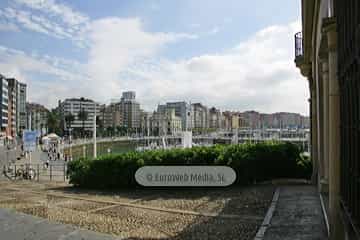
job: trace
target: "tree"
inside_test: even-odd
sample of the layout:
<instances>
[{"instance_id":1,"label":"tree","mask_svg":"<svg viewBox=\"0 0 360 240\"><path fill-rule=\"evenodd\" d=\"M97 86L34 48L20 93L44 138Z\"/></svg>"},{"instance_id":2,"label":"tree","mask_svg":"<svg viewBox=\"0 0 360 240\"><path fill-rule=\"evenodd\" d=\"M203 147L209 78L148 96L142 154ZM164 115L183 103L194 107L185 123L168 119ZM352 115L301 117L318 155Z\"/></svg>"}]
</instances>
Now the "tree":
<instances>
[{"instance_id":1,"label":"tree","mask_svg":"<svg viewBox=\"0 0 360 240\"><path fill-rule=\"evenodd\" d=\"M106 130L108 136L113 136L114 134L114 127L108 126Z\"/></svg>"},{"instance_id":2,"label":"tree","mask_svg":"<svg viewBox=\"0 0 360 240\"><path fill-rule=\"evenodd\" d=\"M75 116L70 113L69 114L65 116L65 121L67 128L70 128L72 123L75 119Z\"/></svg>"},{"instance_id":3,"label":"tree","mask_svg":"<svg viewBox=\"0 0 360 240\"><path fill-rule=\"evenodd\" d=\"M123 126L116 126L116 132L121 136L123 136L125 131Z\"/></svg>"},{"instance_id":4,"label":"tree","mask_svg":"<svg viewBox=\"0 0 360 240\"><path fill-rule=\"evenodd\" d=\"M64 121L65 119L66 128L68 131L68 135L70 135L70 130L72 123L73 121L74 123L75 117L75 116L70 113L69 114L65 116Z\"/></svg>"},{"instance_id":5,"label":"tree","mask_svg":"<svg viewBox=\"0 0 360 240\"><path fill-rule=\"evenodd\" d=\"M82 137L84 137L85 127L85 122L88 118L88 112L83 109L82 108L78 114L78 118L81 122L82 120Z\"/></svg>"},{"instance_id":6,"label":"tree","mask_svg":"<svg viewBox=\"0 0 360 240\"><path fill-rule=\"evenodd\" d=\"M56 111L52 110L52 111L48 113L47 122L48 127L49 131L55 133L59 135L62 135L61 126L61 119L59 115Z\"/></svg>"},{"instance_id":7,"label":"tree","mask_svg":"<svg viewBox=\"0 0 360 240\"><path fill-rule=\"evenodd\" d=\"M103 121L100 116L96 116L96 123L99 129L103 129L104 128L104 124Z\"/></svg>"}]
</instances>

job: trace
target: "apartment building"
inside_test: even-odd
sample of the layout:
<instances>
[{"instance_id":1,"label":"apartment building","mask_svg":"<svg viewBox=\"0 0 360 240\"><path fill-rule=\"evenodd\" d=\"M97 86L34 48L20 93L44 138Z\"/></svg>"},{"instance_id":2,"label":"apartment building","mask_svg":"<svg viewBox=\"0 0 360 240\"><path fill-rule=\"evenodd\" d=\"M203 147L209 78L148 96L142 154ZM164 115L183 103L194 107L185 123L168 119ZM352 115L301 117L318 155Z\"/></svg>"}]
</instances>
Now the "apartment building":
<instances>
[{"instance_id":1,"label":"apartment building","mask_svg":"<svg viewBox=\"0 0 360 240\"><path fill-rule=\"evenodd\" d=\"M63 101L59 101L58 110L63 120L64 126L64 130L68 131L70 129L76 132L76 131L80 132L83 130L88 133L93 131L95 111L97 116L100 116L100 108L99 104L94 101L90 99L82 98L70 98ZM65 117L69 115L74 116L74 120L70 123L65 123Z\"/></svg>"},{"instance_id":2,"label":"apartment building","mask_svg":"<svg viewBox=\"0 0 360 240\"><path fill-rule=\"evenodd\" d=\"M99 117L102 122L102 124L104 128L108 128L110 127L114 128L122 126L122 118L120 108L120 104L118 103L111 103L108 105L102 105L100 108L100 115Z\"/></svg>"},{"instance_id":3,"label":"apartment building","mask_svg":"<svg viewBox=\"0 0 360 240\"><path fill-rule=\"evenodd\" d=\"M21 82L14 78L8 78L7 81L8 81L9 91L9 102L11 103L10 107L11 111L11 131L13 135L21 135L23 130L26 129L27 125L26 103L27 95L27 86L25 83L21 83ZM16 134L13 133L16 132Z\"/></svg>"},{"instance_id":4,"label":"apartment building","mask_svg":"<svg viewBox=\"0 0 360 240\"><path fill-rule=\"evenodd\" d=\"M200 103L195 103L191 105L192 113L191 115L192 119L192 129L195 130L195 129L198 130L205 129L209 128L210 124L209 115L209 109L205 106Z\"/></svg>"},{"instance_id":5,"label":"apartment building","mask_svg":"<svg viewBox=\"0 0 360 240\"><path fill-rule=\"evenodd\" d=\"M122 118L122 126L129 128L138 129L140 128L141 120L141 116L140 105L136 100L136 93L133 91L126 91L128 92L123 92L122 95L121 100L119 104L120 113Z\"/></svg>"},{"instance_id":6,"label":"apartment building","mask_svg":"<svg viewBox=\"0 0 360 240\"><path fill-rule=\"evenodd\" d=\"M175 111L175 115L181 118L182 124L182 130L184 131L192 129L192 112L191 105L188 103L184 101L180 102L170 102L166 103L166 108L169 109L174 109Z\"/></svg>"},{"instance_id":7,"label":"apartment building","mask_svg":"<svg viewBox=\"0 0 360 240\"><path fill-rule=\"evenodd\" d=\"M166 113L160 112L154 112L150 118L151 132L155 135L163 136L164 135L173 135L177 133L178 132L182 131L182 121L181 117L177 116L176 117L176 113L175 109L167 108L165 112Z\"/></svg>"},{"instance_id":8,"label":"apartment building","mask_svg":"<svg viewBox=\"0 0 360 240\"><path fill-rule=\"evenodd\" d=\"M213 107L209 109L209 127L213 129L220 129L221 127L221 112L220 110L215 108L216 107Z\"/></svg>"},{"instance_id":9,"label":"apartment building","mask_svg":"<svg viewBox=\"0 0 360 240\"><path fill-rule=\"evenodd\" d=\"M6 79L3 75L0 75L0 136L7 136L9 135L8 124L8 82Z\"/></svg>"},{"instance_id":10,"label":"apartment building","mask_svg":"<svg viewBox=\"0 0 360 240\"><path fill-rule=\"evenodd\" d=\"M48 133L47 130L47 122L48 118L49 110L47 109L42 105L35 103L26 103L26 108L27 118L26 129L32 130L39 131L41 135L44 135Z\"/></svg>"}]
</instances>

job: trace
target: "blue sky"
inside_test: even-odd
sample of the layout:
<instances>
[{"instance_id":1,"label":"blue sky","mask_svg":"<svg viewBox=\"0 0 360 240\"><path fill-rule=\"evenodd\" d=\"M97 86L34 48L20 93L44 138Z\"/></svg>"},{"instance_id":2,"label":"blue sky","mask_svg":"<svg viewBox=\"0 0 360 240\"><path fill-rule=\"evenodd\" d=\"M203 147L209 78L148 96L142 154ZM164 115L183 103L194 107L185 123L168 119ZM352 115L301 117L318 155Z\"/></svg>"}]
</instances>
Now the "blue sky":
<instances>
[{"instance_id":1,"label":"blue sky","mask_svg":"<svg viewBox=\"0 0 360 240\"><path fill-rule=\"evenodd\" d=\"M297 1L279 0L275 1L259 0L250 1L228 0L221 1L209 0L156 0L128 1L110 0L102 1L18 0L2 0L0 4L0 72L9 76L14 76L28 84L30 101L35 101L50 107L55 106L59 98L86 96L105 103L111 99L120 97L122 91L135 90L141 103L146 110L153 110L158 103L175 100L200 101L207 105L232 110L244 110L253 109L265 112L286 111L294 111L307 114L307 86L293 64L293 34L300 29L300 5Z\"/></svg>"}]
</instances>

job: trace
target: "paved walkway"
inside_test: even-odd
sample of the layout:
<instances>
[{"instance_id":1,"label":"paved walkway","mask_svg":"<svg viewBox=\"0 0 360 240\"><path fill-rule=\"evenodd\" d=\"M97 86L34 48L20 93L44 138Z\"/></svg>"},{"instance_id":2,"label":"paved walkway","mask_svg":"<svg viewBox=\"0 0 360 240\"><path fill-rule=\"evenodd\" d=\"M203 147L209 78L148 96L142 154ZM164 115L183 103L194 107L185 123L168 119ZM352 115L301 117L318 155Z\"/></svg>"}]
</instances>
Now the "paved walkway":
<instances>
[{"instance_id":1,"label":"paved walkway","mask_svg":"<svg viewBox=\"0 0 360 240\"><path fill-rule=\"evenodd\" d=\"M20 213L16 213L10 210L0 209L0 239L17 240L63 240L111 240L120 239L110 235L93 232L91 231L78 229L72 226L62 224L52 223L47 220L40 218Z\"/></svg>"},{"instance_id":2,"label":"paved walkway","mask_svg":"<svg viewBox=\"0 0 360 240\"><path fill-rule=\"evenodd\" d=\"M324 240L328 239L320 201L318 193L314 186L306 185L294 185L290 186L281 186L279 199L273 216L269 226L266 231L264 238L266 240Z\"/></svg>"}]
</instances>

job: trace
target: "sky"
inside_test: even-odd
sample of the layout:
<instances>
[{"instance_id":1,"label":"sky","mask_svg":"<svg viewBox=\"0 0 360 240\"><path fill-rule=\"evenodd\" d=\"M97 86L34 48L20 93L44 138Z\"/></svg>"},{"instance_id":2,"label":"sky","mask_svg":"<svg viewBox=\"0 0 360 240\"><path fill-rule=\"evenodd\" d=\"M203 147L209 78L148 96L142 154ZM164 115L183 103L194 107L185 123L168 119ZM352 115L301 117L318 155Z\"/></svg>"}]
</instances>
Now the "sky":
<instances>
[{"instance_id":1,"label":"sky","mask_svg":"<svg viewBox=\"0 0 360 240\"><path fill-rule=\"evenodd\" d=\"M255 110L267 113L285 111L308 115L308 84L294 64L294 34L301 30L300 15L300 1L278 0L274 1L262 0L243 1L235 0L91 0L0 0L0 73L8 77L14 77L28 85L28 101L40 103L49 108L56 107L59 100L72 97L86 97L102 103L108 103L113 99L120 99L122 91L135 90L142 108L148 111L154 110L159 103L174 101L200 102L210 107L214 106L223 110L233 110L238 111Z\"/></svg>"}]
</instances>

